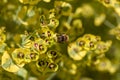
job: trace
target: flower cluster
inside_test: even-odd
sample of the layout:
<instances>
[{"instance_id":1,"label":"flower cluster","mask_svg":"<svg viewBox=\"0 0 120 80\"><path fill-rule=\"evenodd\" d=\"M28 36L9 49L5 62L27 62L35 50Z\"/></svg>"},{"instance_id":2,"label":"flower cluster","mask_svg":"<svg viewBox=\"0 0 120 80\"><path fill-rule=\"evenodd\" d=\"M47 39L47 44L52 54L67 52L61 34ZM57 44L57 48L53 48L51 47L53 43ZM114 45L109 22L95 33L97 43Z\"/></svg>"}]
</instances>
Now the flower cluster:
<instances>
[{"instance_id":1,"label":"flower cluster","mask_svg":"<svg viewBox=\"0 0 120 80\"><path fill-rule=\"evenodd\" d=\"M36 30L32 32L29 32L25 31L25 34L21 34L20 37L21 37L20 42L19 44L12 44L15 45L13 46L18 45L18 47L13 47L6 50L4 50L4 53L2 57L2 67L6 70L10 72L16 72L20 69L26 64L30 63L31 62L36 62L36 66L40 72L46 73L47 72L54 72L58 70L58 63L60 62L61 58L62 57L60 52L56 50L52 49L53 46L59 43L63 43L67 42L69 38L68 37L66 34L60 33L62 34L57 33L56 34L54 30L57 28L58 24L59 26L59 22L56 17L56 13L54 9L50 10L47 18L45 15L41 15L39 18L39 28ZM5 35L3 34L2 33L3 30L1 28L1 36L0 41L3 42L5 41ZM20 19L17 21L22 21L25 16L25 15L23 16L18 16L17 19ZM27 7L24 6L21 10L25 9L25 11ZM23 3L25 4L30 4L27 2ZM66 3L61 2L61 4L66 4ZM18 15L20 15L21 12L19 12ZM21 4L22 3L24 2L21 0ZM12 70L13 68L17 68L13 70ZM28 18L31 15L29 14ZM29 22L25 22L27 24ZM28 9L28 14L29 12L29 10ZM63 5L64 8L65 5ZM62 13L65 14L65 13L66 12ZM25 23L23 22L21 22L21 23ZM9 59L9 61L6 60ZM32 1L31 3L33 3ZM6 56L7 54L7 58ZM23 13L24 15L24 12ZM9 63L11 64L8 64ZM5 66L6 65L8 66Z\"/></svg>"},{"instance_id":2,"label":"flower cluster","mask_svg":"<svg viewBox=\"0 0 120 80\"><path fill-rule=\"evenodd\" d=\"M112 64L109 59L108 60L105 56L105 53L109 50L112 44L112 41L109 40L105 42L101 40L101 37L100 36L96 36L92 34L86 34L82 37L79 37L76 41L69 44L68 47L68 53L71 58L76 61L86 60L86 65L90 66L92 66L90 67L95 66L97 70L102 71L110 71L108 72L113 73L117 70L116 69L113 65L112 67Z\"/></svg>"},{"instance_id":3,"label":"flower cluster","mask_svg":"<svg viewBox=\"0 0 120 80\"><path fill-rule=\"evenodd\" d=\"M118 26L110 30L110 34L115 36L116 38L116 39L120 40L120 25L118 25Z\"/></svg>"},{"instance_id":4,"label":"flower cluster","mask_svg":"<svg viewBox=\"0 0 120 80\"><path fill-rule=\"evenodd\" d=\"M68 47L68 53L71 58L75 60L81 60L91 51L93 51L94 54L103 54L107 51L108 51L111 45L112 41L106 41L108 42L101 41L101 37L100 36L96 36L91 34L85 34L84 36L79 38L74 42L70 43Z\"/></svg>"}]
</instances>

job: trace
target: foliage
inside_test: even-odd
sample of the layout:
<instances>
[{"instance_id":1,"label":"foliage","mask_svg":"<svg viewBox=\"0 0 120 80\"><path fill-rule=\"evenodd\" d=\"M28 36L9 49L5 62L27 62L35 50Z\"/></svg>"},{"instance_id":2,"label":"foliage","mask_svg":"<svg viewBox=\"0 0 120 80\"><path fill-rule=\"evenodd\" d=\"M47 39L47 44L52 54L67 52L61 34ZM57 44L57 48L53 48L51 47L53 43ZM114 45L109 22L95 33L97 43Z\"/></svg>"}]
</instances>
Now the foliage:
<instances>
[{"instance_id":1,"label":"foliage","mask_svg":"<svg viewBox=\"0 0 120 80\"><path fill-rule=\"evenodd\" d=\"M1 63L0 70L0 80L120 80L120 63L119 65L120 59L120 49L119 51L120 46L119 42L120 38L120 1L118 0L60 0L1 0L0 3L0 65Z\"/></svg>"}]
</instances>

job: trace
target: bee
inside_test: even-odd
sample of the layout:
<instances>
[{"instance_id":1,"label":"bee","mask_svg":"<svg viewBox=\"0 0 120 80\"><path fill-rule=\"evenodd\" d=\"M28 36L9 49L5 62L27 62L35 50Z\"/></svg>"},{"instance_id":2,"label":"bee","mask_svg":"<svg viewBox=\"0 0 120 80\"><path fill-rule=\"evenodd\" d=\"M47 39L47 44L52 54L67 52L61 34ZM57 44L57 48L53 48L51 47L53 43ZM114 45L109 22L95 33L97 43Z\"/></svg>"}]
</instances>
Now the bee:
<instances>
[{"instance_id":1,"label":"bee","mask_svg":"<svg viewBox=\"0 0 120 80\"><path fill-rule=\"evenodd\" d=\"M67 42L69 39L68 35L64 34L59 34L55 35L57 36L56 40L58 43Z\"/></svg>"}]
</instances>

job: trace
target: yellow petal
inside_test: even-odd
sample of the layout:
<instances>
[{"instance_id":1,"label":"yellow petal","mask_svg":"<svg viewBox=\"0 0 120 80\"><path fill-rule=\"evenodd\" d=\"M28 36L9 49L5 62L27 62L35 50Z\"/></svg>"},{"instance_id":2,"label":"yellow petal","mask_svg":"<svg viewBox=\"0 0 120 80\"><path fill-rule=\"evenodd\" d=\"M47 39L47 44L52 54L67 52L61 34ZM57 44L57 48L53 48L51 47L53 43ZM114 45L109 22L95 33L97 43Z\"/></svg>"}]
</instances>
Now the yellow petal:
<instances>
[{"instance_id":1,"label":"yellow petal","mask_svg":"<svg viewBox=\"0 0 120 80\"><path fill-rule=\"evenodd\" d=\"M7 51L5 51L2 57L2 63L1 64L3 69L9 72L17 72L20 68L16 65L15 65L10 57L10 56Z\"/></svg>"}]
</instances>

